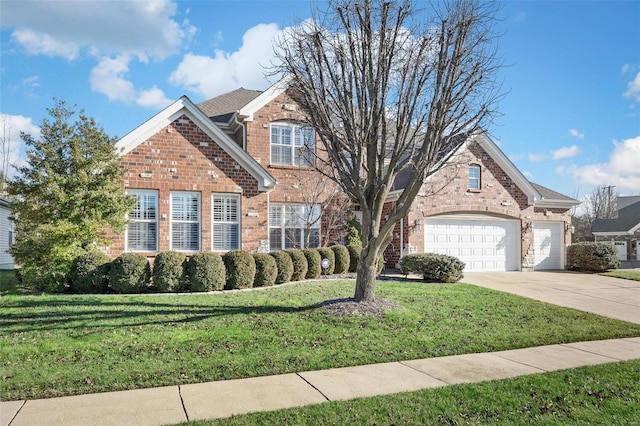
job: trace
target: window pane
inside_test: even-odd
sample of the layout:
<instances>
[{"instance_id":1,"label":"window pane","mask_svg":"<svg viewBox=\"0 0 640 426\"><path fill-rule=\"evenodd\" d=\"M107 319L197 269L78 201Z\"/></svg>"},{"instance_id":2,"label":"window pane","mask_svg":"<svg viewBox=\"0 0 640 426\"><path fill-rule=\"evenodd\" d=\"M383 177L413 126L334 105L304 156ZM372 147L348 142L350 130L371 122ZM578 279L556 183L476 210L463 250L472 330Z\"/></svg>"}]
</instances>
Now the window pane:
<instances>
[{"instance_id":1,"label":"window pane","mask_svg":"<svg viewBox=\"0 0 640 426\"><path fill-rule=\"evenodd\" d=\"M298 228L285 228L285 248L289 249L290 248L301 248L302 238L302 229Z\"/></svg>"},{"instance_id":2,"label":"window pane","mask_svg":"<svg viewBox=\"0 0 640 426\"><path fill-rule=\"evenodd\" d=\"M480 168L479 166L471 165L468 170L469 176L469 188L472 189L480 189Z\"/></svg>"},{"instance_id":3,"label":"window pane","mask_svg":"<svg viewBox=\"0 0 640 426\"><path fill-rule=\"evenodd\" d=\"M270 251L274 251L281 250L282 248L282 230L279 228L275 228L269 230Z\"/></svg>"},{"instance_id":4,"label":"window pane","mask_svg":"<svg viewBox=\"0 0 640 426\"><path fill-rule=\"evenodd\" d=\"M226 251L239 249L239 225L235 224L213 224L213 251Z\"/></svg>"},{"instance_id":5,"label":"window pane","mask_svg":"<svg viewBox=\"0 0 640 426\"><path fill-rule=\"evenodd\" d=\"M128 250L139 251L157 251L157 223L153 222L131 222L128 224L127 241L127 246Z\"/></svg>"},{"instance_id":6,"label":"window pane","mask_svg":"<svg viewBox=\"0 0 640 426\"><path fill-rule=\"evenodd\" d=\"M217 251L226 251L240 249L240 199L238 195L227 195L213 194L212 234L212 250Z\"/></svg>"},{"instance_id":7,"label":"window pane","mask_svg":"<svg viewBox=\"0 0 640 426\"><path fill-rule=\"evenodd\" d=\"M313 228L308 232L310 232L309 241L309 247L307 248L315 248L320 246L320 236L319 229L317 228Z\"/></svg>"}]
</instances>

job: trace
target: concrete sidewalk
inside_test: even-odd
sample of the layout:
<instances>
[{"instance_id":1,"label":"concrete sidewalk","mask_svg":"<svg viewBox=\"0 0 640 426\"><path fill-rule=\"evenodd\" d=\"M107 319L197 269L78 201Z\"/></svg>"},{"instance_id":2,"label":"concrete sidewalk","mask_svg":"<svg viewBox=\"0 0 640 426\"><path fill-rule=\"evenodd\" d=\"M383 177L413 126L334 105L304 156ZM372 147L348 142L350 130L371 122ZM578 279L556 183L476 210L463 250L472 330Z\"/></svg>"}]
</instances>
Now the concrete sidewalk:
<instances>
[{"instance_id":1,"label":"concrete sidewalk","mask_svg":"<svg viewBox=\"0 0 640 426\"><path fill-rule=\"evenodd\" d=\"M225 381L36 400L0 402L0 425L48 425L156 425L177 423L189 420L221 418L252 412L273 410L321 403L327 401L343 400L466 383L505 378L557 370L640 358L640 337L545 346L489 353L472 354L398 362Z\"/></svg>"}]
</instances>

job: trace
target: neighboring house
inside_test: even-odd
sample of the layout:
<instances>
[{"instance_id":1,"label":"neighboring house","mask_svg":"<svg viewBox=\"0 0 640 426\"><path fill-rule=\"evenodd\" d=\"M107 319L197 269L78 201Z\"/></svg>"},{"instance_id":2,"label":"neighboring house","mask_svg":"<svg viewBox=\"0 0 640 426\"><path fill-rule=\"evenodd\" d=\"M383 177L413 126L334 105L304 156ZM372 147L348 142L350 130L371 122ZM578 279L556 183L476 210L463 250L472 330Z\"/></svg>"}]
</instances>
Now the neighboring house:
<instances>
[{"instance_id":1,"label":"neighboring house","mask_svg":"<svg viewBox=\"0 0 640 426\"><path fill-rule=\"evenodd\" d=\"M406 219L396 226L393 240L385 253L386 264L395 265L404 254L415 252L431 252L451 255L459 258L466 263L465 271L503 271L564 269L566 248L571 242L570 226L571 222L570 210L578 201L531 182L522 174L487 135L481 134L467 139L456 148L456 153L441 170L433 175L425 182ZM399 192L406 184L401 173L396 181L395 188ZM386 208L391 209L393 204L388 204Z\"/></svg>"},{"instance_id":2,"label":"neighboring house","mask_svg":"<svg viewBox=\"0 0 640 426\"><path fill-rule=\"evenodd\" d=\"M14 227L13 223L9 218L11 212L8 201L0 197L0 270L10 269L14 269L14 259L8 252L9 247L14 243L15 234L14 233Z\"/></svg>"},{"instance_id":3,"label":"neighboring house","mask_svg":"<svg viewBox=\"0 0 640 426\"><path fill-rule=\"evenodd\" d=\"M608 242L614 244L618 251L618 258L623 261L630 260L640 260L640 196L622 196L617 198L617 217L610 219L597 219L592 222L592 232L597 242Z\"/></svg>"},{"instance_id":4,"label":"neighboring house","mask_svg":"<svg viewBox=\"0 0 640 426\"><path fill-rule=\"evenodd\" d=\"M327 229L320 208L333 189L312 166L305 150L315 149L316 137L313 130L303 125L303 116L284 85L280 83L263 92L239 89L195 105L185 96L119 140L125 190L138 199L138 205L129 216L130 222L125 233L117 236L109 251L113 257L125 251L136 251L152 258L160 251L175 250L191 253L198 251L225 252L229 250L266 251L292 247L316 246ZM394 267L404 253L432 251L455 255L467 263L467 270L563 269L565 249L570 242L570 208L579 202L528 181L487 136L479 136L459 142L456 154L445 168L431 177L425 185L424 194L439 186L444 188L429 197L418 196L407 218L396 227L393 241L385 253L386 264ZM402 189L402 175L396 181L396 190Z\"/></svg>"}]
</instances>

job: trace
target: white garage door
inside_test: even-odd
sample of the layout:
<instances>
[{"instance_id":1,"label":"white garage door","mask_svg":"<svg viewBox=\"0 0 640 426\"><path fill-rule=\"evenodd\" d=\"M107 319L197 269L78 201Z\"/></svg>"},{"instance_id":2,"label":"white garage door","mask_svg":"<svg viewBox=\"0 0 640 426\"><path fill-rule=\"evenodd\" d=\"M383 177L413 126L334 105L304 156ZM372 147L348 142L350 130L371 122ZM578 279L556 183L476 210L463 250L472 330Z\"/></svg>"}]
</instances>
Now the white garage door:
<instances>
[{"instance_id":1,"label":"white garage door","mask_svg":"<svg viewBox=\"0 0 640 426\"><path fill-rule=\"evenodd\" d=\"M520 250L519 221L515 220L499 219L494 217L477 215L479 216L442 216L425 220L425 251L454 256L465 262L465 271L511 271L520 269L519 254Z\"/></svg>"},{"instance_id":2,"label":"white garage door","mask_svg":"<svg viewBox=\"0 0 640 426\"><path fill-rule=\"evenodd\" d=\"M564 260L563 237L564 223L534 222L533 229L535 261L534 266L534 270L541 270L564 269Z\"/></svg>"}]
</instances>

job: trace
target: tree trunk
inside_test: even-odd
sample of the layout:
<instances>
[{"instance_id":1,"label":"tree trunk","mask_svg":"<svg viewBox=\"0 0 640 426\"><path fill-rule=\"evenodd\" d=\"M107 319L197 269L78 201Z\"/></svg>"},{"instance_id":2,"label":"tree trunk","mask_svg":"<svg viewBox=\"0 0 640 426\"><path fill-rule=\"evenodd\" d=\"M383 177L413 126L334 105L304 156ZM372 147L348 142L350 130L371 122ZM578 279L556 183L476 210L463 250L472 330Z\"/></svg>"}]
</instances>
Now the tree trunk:
<instances>
[{"instance_id":1,"label":"tree trunk","mask_svg":"<svg viewBox=\"0 0 640 426\"><path fill-rule=\"evenodd\" d=\"M366 255L362 255L357 266L357 273L355 293L354 297L356 301L361 302L361 301L372 302L375 300L375 288L378 266L377 262L378 256L370 252ZM363 254L367 252L364 249Z\"/></svg>"}]
</instances>

